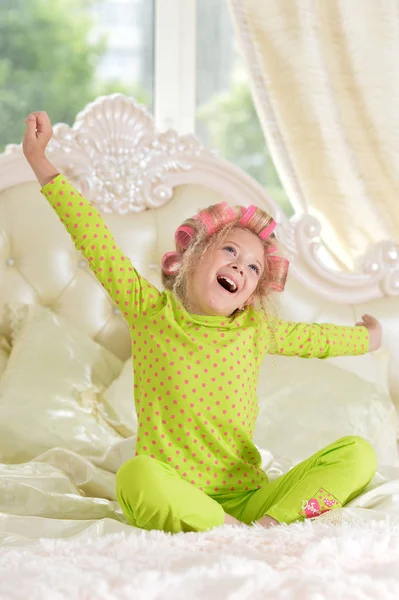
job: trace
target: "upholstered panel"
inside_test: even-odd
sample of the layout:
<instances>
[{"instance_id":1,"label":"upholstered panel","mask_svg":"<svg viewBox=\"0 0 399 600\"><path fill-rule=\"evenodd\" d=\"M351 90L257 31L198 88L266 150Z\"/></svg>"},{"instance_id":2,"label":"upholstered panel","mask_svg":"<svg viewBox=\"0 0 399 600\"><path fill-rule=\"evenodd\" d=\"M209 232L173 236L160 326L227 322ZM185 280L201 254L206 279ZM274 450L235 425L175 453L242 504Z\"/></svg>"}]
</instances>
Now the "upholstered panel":
<instances>
[{"instance_id":1,"label":"upholstered panel","mask_svg":"<svg viewBox=\"0 0 399 600\"><path fill-rule=\"evenodd\" d=\"M26 182L0 192L0 334L10 336L10 322L7 303L36 303L47 307L69 319L81 329L122 358L130 356L130 338L124 321L88 268L87 261L76 251L63 226L40 192L40 186L35 182ZM163 254L173 247L173 233L179 222L194 213L202 206L220 201L221 195L200 186L181 186L176 189L173 201L160 208L123 216L116 214L105 215L108 226L125 252L139 271L155 285L161 288L160 260Z\"/></svg>"}]
</instances>

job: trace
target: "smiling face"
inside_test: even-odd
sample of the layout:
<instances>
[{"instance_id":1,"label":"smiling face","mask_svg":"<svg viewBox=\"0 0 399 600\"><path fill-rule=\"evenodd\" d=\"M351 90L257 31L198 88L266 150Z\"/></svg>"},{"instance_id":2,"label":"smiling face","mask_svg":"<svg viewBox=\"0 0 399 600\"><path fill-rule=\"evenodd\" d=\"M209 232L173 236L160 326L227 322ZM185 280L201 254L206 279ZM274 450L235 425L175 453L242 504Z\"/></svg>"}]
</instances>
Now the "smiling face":
<instances>
[{"instance_id":1,"label":"smiling face","mask_svg":"<svg viewBox=\"0 0 399 600\"><path fill-rule=\"evenodd\" d=\"M198 263L190 278L187 288L188 303L190 312L194 314L229 316L237 309L251 303L254 294L265 267L265 248L261 241L256 235L245 229L236 228L229 233L227 238L208 250Z\"/></svg>"}]
</instances>

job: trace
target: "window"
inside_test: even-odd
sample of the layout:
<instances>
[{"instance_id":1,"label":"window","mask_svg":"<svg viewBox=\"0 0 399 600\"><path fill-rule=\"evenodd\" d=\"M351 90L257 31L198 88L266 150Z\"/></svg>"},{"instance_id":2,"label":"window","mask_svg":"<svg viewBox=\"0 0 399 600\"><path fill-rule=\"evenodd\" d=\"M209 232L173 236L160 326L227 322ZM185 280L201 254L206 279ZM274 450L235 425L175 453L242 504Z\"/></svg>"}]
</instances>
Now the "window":
<instances>
[{"instance_id":1,"label":"window","mask_svg":"<svg viewBox=\"0 0 399 600\"><path fill-rule=\"evenodd\" d=\"M46 110L53 122L65 122L71 126L77 113L88 103L100 95L118 91L135 97L152 108L153 102L154 46L154 0L50 0L2 0L0 7L0 152L7 143L15 143L22 139L25 118L31 110Z\"/></svg>"},{"instance_id":2,"label":"window","mask_svg":"<svg viewBox=\"0 0 399 600\"><path fill-rule=\"evenodd\" d=\"M288 213L292 211L267 150L248 86L247 74L237 48L226 0L2 0L0 4L0 152L9 143L16 143L22 138L25 118L31 110L47 110L53 123L62 122L72 125L76 114L99 95L118 92L133 96L154 113L157 127L161 129L172 128L182 133L195 132L205 145L215 148L221 156L237 165L254 177Z\"/></svg>"},{"instance_id":3,"label":"window","mask_svg":"<svg viewBox=\"0 0 399 600\"><path fill-rule=\"evenodd\" d=\"M152 108L153 104L154 52L154 0L96 0L93 4L92 10L94 29L97 41L105 40L106 46L98 63L96 74L98 80L120 92L135 96L141 102Z\"/></svg>"},{"instance_id":4,"label":"window","mask_svg":"<svg viewBox=\"0 0 399 600\"><path fill-rule=\"evenodd\" d=\"M204 143L218 150L221 156L234 163L252 176L265 188L268 193L288 214L292 214L292 208L279 179L266 146L263 134L252 99L248 84L248 80L242 59L239 53L226 1L222 0L201 0L197 2L196 103L196 133Z\"/></svg>"}]
</instances>

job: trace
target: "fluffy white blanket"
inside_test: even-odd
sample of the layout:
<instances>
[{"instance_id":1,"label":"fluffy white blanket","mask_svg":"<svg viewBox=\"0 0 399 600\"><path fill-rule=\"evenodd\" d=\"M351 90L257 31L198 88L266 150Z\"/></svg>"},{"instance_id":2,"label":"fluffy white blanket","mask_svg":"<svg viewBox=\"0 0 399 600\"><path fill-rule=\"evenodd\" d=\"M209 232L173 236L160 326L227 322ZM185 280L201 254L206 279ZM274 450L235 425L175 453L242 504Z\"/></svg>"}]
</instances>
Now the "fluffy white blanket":
<instances>
[{"instance_id":1,"label":"fluffy white blanket","mask_svg":"<svg viewBox=\"0 0 399 600\"><path fill-rule=\"evenodd\" d=\"M366 600L396 600L399 596L399 524L382 521L333 524L320 520L271 529L225 526L203 534L166 535L160 532L143 532L138 530L99 537L86 534L70 540L45 539L29 546L0 548L0 598L10 600L133 600L224 600L294 599L299 600Z\"/></svg>"}]
</instances>

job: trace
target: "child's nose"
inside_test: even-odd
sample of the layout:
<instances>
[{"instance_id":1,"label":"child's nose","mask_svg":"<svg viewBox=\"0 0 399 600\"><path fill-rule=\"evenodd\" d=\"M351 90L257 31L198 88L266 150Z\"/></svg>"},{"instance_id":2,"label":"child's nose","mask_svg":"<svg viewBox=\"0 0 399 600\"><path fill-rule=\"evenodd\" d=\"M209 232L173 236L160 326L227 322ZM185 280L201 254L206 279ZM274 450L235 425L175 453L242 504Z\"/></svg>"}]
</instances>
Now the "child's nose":
<instances>
[{"instance_id":1,"label":"child's nose","mask_svg":"<svg viewBox=\"0 0 399 600\"><path fill-rule=\"evenodd\" d=\"M238 271L240 273L243 277L244 271L242 267L242 266L235 264L233 264L232 267L233 269Z\"/></svg>"}]
</instances>

